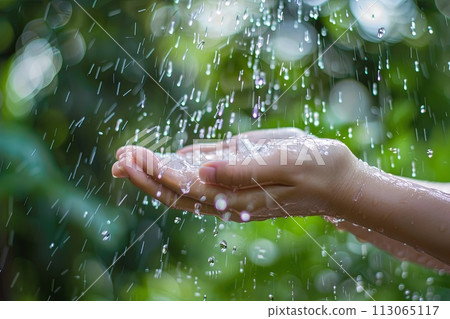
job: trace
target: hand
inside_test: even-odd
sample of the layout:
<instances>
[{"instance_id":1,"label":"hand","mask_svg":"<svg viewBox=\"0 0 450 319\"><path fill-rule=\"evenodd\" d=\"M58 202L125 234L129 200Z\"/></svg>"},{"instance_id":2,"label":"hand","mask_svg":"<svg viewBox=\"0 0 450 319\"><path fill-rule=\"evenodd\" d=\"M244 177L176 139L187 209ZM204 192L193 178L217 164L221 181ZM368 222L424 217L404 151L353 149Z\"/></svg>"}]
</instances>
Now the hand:
<instances>
[{"instance_id":1,"label":"hand","mask_svg":"<svg viewBox=\"0 0 450 319\"><path fill-rule=\"evenodd\" d=\"M116 177L127 177L138 187L169 206L203 214L211 214L226 219L238 221L259 220L290 215L338 215L342 208L341 195L347 192L355 169L357 160L344 144L335 140L321 139L308 135L297 129L276 129L255 131L235 136L231 140L200 147L200 163L196 163L196 146L189 146L175 153L162 158L141 147L130 146L119 149L117 153L118 162L114 164L112 171ZM216 149L222 149L223 153L217 153ZM166 165L161 165L168 158Z\"/></svg>"}]
</instances>

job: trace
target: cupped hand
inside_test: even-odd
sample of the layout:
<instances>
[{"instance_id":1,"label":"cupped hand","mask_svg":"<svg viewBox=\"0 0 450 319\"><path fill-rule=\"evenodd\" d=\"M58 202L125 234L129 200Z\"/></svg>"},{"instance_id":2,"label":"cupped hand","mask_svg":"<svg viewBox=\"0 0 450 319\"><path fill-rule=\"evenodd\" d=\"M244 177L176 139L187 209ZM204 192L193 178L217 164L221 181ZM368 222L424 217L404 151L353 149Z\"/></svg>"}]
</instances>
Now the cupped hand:
<instances>
[{"instance_id":1,"label":"cupped hand","mask_svg":"<svg viewBox=\"0 0 450 319\"><path fill-rule=\"evenodd\" d=\"M141 147L127 146L118 150L117 155L118 162L113 165L112 172L115 177L128 178L136 186L168 206L201 214L215 215L223 219L238 221L261 220L277 217L319 215L342 216L341 211L345 205L344 199L349 197L349 185L354 174L357 160L344 144L335 140L321 139L308 135L297 129L288 128L280 129L254 131L238 135L226 141L212 144L188 146L174 154L161 156Z\"/></svg>"}]
</instances>

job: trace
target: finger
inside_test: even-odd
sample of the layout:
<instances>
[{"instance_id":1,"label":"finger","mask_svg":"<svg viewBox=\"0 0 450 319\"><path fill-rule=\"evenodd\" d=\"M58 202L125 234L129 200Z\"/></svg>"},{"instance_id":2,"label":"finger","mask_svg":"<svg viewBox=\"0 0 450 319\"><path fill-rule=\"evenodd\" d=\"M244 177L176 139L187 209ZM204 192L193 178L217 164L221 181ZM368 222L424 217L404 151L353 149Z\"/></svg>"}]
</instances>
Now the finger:
<instances>
[{"instance_id":1,"label":"finger","mask_svg":"<svg viewBox=\"0 0 450 319\"><path fill-rule=\"evenodd\" d=\"M272 210L278 208L276 200L286 193L286 186L269 186L265 187L265 192L260 189L249 189L232 192L226 189L208 186L196 180L191 187L192 191L187 194L180 194L169 188L159 183L146 173L134 160L132 153L126 153L117 164L121 166L123 171L133 184L151 196L157 199L167 206L177 209L182 209L199 214L214 215L220 217L221 219L242 222L253 220L252 212L268 210ZM256 219L265 219L270 217L270 212L266 217L259 217ZM243 217L242 212L248 213L249 218ZM221 200L225 202L225 206L221 206Z\"/></svg>"},{"instance_id":2,"label":"finger","mask_svg":"<svg viewBox=\"0 0 450 319\"><path fill-rule=\"evenodd\" d=\"M196 150L202 152L210 153L211 152L215 152L219 149L220 149L226 146L223 142L220 142L216 143L200 143L189 145L175 152L180 155L184 155L188 153L192 153Z\"/></svg>"},{"instance_id":3,"label":"finger","mask_svg":"<svg viewBox=\"0 0 450 319\"><path fill-rule=\"evenodd\" d=\"M126 145L128 146L123 146L118 149L116 153L116 158L118 161L120 157L124 154L128 152L131 152L135 146L131 145Z\"/></svg>"},{"instance_id":4,"label":"finger","mask_svg":"<svg viewBox=\"0 0 450 319\"><path fill-rule=\"evenodd\" d=\"M281 139L297 137L301 137L307 135L307 133L299 129L287 127L285 128L256 130L242 133L234 137L238 139L243 138L247 138L253 140L257 138L276 139Z\"/></svg>"},{"instance_id":5,"label":"finger","mask_svg":"<svg viewBox=\"0 0 450 319\"><path fill-rule=\"evenodd\" d=\"M293 173L288 171L290 171L291 167L286 165L281 165L276 152L269 156L261 157L262 161L258 163L251 162L246 165L243 164L245 160L240 163L231 163L228 161L211 161L203 164L199 170L199 176L201 180L208 184L215 184L233 188L236 187L241 188L251 186L257 186L257 183L264 184L289 185L289 180L287 177Z\"/></svg>"},{"instance_id":6,"label":"finger","mask_svg":"<svg viewBox=\"0 0 450 319\"><path fill-rule=\"evenodd\" d=\"M191 166L181 158L173 157L168 158L170 161L164 162L165 159L160 159L152 152L144 148L135 148L133 152L133 159L138 167L152 177L156 182L161 184L179 195L184 194L195 200L211 204L214 204L215 197L219 194L224 194L228 196L231 194L231 190L218 186L207 185L199 181L198 173L198 169Z\"/></svg>"},{"instance_id":7,"label":"finger","mask_svg":"<svg viewBox=\"0 0 450 319\"><path fill-rule=\"evenodd\" d=\"M135 186L144 191L144 192L157 199L170 208L187 210L198 214L219 215L220 213L212 206L205 203L201 203L186 196L178 194L163 185L161 185L143 171L139 169L137 165L130 165L132 161L131 159L122 158L122 159L119 163L130 180Z\"/></svg>"},{"instance_id":8,"label":"finger","mask_svg":"<svg viewBox=\"0 0 450 319\"><path fill-rule=\"evenodd\" d=\"M128 178L128 176L126 172L119 162L115 162L113 165L111 170L113 177L118 178Z\"/></svg>"},{"instance_id":9,"label":"finger","mask_svg":"<svg viewBox=\"0 0 450 319\"><path fill-rule=\"evenodd\" d=\"M146 172L150 171L147 166L150 162L156 170L152 172L154 181L161 184L168 189L179 195L183 194L188 197L197 202L215 207L218 211L223 212L230 210L238 212L245 211L251 212L265 208L270 209L277 208L276 200L293 189L289 186L275 185L265 186L263 190L258 187L247 189L232 190L218 185L210 185L200 182L198 177L197 170L188 170L190 169L181 170L172 168L175 164L166 163L166 167L161 168L151 157L155 155L150 151L143 148L135 149L134 156L137 165L141 171ZM161 176L159 170L165 170Z\"/></svg>"}]
</instances>

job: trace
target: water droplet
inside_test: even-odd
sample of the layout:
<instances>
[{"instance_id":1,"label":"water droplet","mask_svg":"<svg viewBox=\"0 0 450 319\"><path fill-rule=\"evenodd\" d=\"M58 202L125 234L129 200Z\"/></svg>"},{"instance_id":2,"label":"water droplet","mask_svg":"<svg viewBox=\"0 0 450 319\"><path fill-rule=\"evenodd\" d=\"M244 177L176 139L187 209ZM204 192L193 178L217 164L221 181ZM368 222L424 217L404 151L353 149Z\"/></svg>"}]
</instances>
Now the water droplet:
<instances>
[{"instance_id":1,"label":"water droplet","mask_svg":"<svg viewBox=\"0 0 450 319\"><path fill-rule=\"evenodd\" d=\"M269 294L268 297L270 301L273 301L274 299L273 295L271 294Z\"/></svg>"},{"instance_id":2,"label":"water droplet","mask_svg":"<svg viewBox=\"0 0 450 319\"><path fill-rule=\"evenodd\" d=\"M151 201L152 206L156 209L158 209L161 204L161 202L155 198L154 197Z\"/></svg>"},{"instance_id":3,"label":"water droplet","mask_svg":"<svg viewBox=\"0 0 450 319\"><path fill-rule=\"evenodd\" d=\"M201 209L202 205L199 203L195 203L194 206L194 213L197 215L201 215Z\"/></svg>"},{"instance_id":4,"label":"water droplet","mask_svg":"<svg viewBox=\"0 0 450 319\"><path fill-rule=\"evenodd\" d=\"M428 277L426 281L427 286L428 285L432 285L434 283L434 279L432 277Z\"/></svg>"},{"instance_id":5,"label":"water droplet","mask_svg":"<svg viewBox=\"0 0 450 319\"><path fill-rule=\"evenodd\" d=\"M181 222L181 218L179 217L175 217L174 222L175 224L179 224Z\"/></svg>"},{"instance_id":6,"label":"water droplet","mask_svg":"<svg viewBox=\"0 0 450 319\"><path fill-rule=\"evenodd\" d=\"M119 131L121 123L123 122L123 119L119 118L116 123L115 130L116 132Z\"/></svg>"},{"instance_id":7,"label":"water droplet","mask_svg":"<svg viewBox=\"0 0 450 319\"><path fill-rule=\"evenodd\" d=\"M54 243L52 242L49 246L50 250L51 249L54 247Z\"/></svg>"},{"instance_id":8,"label":"water droplet","mask_svg":"<svg viewBox=\"0 0 450 319\"><path fill-rule=\"evenodd\" d=\"M202 196L200 199L201 202L204 202L206 200L206 196Z\"/></svg>"},{"instance_id":9,"label":"water droplet","mask_svg":"<svg viewBox=\"0 0 450 319\"><path fill-rule=\"evenodd\" d=\"M222 252L225 252L227 249L227 242L224 240L223 239L220 243L220 247Z\"/></svg>"},{"instance_id":10,"label":"water droplet","mask_svg":"<svg viewBox=\"0 0 450 319\"><path fill-rule=\"evenodd\" d=\"M214 266L215 262L215 258L212 256L208 258L208 262L211 267Z\"/></svg>"},{"instance_id":11,"label":"water droplet","mask_svg":"<svg viewBox=\"0 0 450 319\"><path fill-rule=\"evenodd\" d=\"M385 34L385 32L386 32L384 27L380 27L378 30L377 37L381 39Z\"/></svg>"},{"instance_id":12,"label":"water droplet","mask_svg":"<svg viewBox=\"0 0 450 319\"><path fill-rule=\"evenodd\" d=\"M189 180L186 184L182 185L180 185L180 188L183 194L186 194L190 192L190 189L191 183Z\"/></svg>"},{"instance_id":13,"label":"water droplet","mask_svg":"<svg viewBox=\"0 0 450 319\"><path fill-rule=\"evenodd\" d=\"M364 290L362 285L359 281L356 286L356 292L359 293L363 292L363 290Z\"/></svg>"},{"instance_id":14,"label":"water droplet","mask_svg":"<svg viewBox=\"0 0 450 319\"><path fill-rule=\"evenodd\" d=\"M250 220L250 214L246 211L242 211L240 215L241 220L244 222L246 222Z\"/></svg>"},{"instance_id":15,"label":"water droplet","mask_svg":"<svg viewBox=\"0 0 450 319\"><path fill-rule=\"evenodd\" d=\"M224 211L227 207L227 203L224 195L222 194L218 194L215 198L215 208L220 211Z\"/></svg>"},{"instance_id":16,"label":"water droplet","mask_svg":"<svg viewBox=\"0 0 450 319\"><path fill-rule=\"evenodd\" d=\"M163 255L167 254L168 250L168 244L164 244L162 247L162 254L165 254Z\"/></svg>"},{"instance_id":17,"label":"water droplet","mask_svg":"<svg viewBox=\"0 0 450 319\"><path fill-rule=\"evenodd\" d=\"M168 32L169 34L173 34L174 33L175 25L175 21L171 21L171 22Z\"/></svg>"},{"instance_id":18,"label":"water droplet","mask_svg":"<svg viewBox=\"0 0 450 319\"><path fill-rule=\"evenodd\" d=\"M420 113L423 113L421 114L426 113L426 109L425 105L421 105L420 109Z\"/></svg>"},{"instance_id":19,"label":"water droplet","mask_svg":"<svg viewBox=\"0 0 450 319\"><path fill-rule=\"evenodd\" d=\"M104 241L107 241L111 239L111 234L106 230L105 230L101 232L101 235L103 236L102 240Z\"/></svg>"},{"instance_id":20,"label":"water droplet","mask_svg":"<svg viewBox=\"0 0 450 319\"><path fill-rule=\"evenodd\" d=\"M428 158L432 158L433 156L434 151L432 149L428 149L427 152L427 154Z\"/></svg>"},{"instance_id":21,"label":"water droplet","mask_svg":"<svg viewBox=\"0 0 450 319\"><path fill-rule=\"evenodd\" d=\"M255 78L255 88L259 89L259 88L263 87L266 83L266 76L264 72L259 72Z\"/></svg>"},{"instance_id":22,"label":"water droplet","mask_svg":"<svg viewBox=\"0 0 450 319\"><path fill-rule=\"evenodd\" d=\"M413 17L411 20L411 27L410 25L411 34L414 36L418 35L417 34L416 29L416 25L415 20Z\"/></svg>"},{"instance_id":23,"label":"water droplet","mask_svg":"<svg viewBox=\"0 0 450 319\"><path fill-rule=\"evenodd\" d=\"M197 47L198 49L202 50L204 47L205 42L206 41L202 40L198 42Z\"/></svg>"}]
</instances>

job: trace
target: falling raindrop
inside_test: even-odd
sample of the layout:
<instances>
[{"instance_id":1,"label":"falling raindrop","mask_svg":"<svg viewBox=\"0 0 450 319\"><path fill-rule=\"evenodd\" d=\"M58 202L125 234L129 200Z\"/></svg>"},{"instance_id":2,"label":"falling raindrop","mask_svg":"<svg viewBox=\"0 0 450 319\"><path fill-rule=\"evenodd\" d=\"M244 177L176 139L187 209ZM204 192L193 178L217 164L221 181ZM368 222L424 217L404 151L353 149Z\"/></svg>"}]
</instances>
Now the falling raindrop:
<instances>
[{"instance_id":1,"label":"falling raindrop","mask_svg":"<svg viewBox=\"0 0 450 319\"><path fill-rule=\"evenodd\" d=\"M194 213L197 215L201 215L201 209L202 205L199 203L195 203L194 206Z\"/></svg>"},{"instance_id":2,"label":"falling raindrop","mask_svg":"<svg viewBox=\"0 0 450 319\"><path fill-rule=\"evenodd\" d=\"M205 41L204 40L201 40L199 43L198 41L197 48L201 50L204 48Z\"/></svg>"},{"instance_id":3,"label":"falling raindrop","mask_svg":"<svg viewBox=\"0 0 450 319\"><path fill-rule=\"evenodd\" d=\"M414 17L413 19L412 17L411 22L410 28L412 36L416 36L417 35L416 28L416 23Z\"/></svg>"},{"instance_id":4,"label":"falling raindrop","mask_svg":"<svg viewBox=\"0 0 450 319\"><path fill-rule=\"evenodd\" d=\"M423 113L421 114L426 113L426 109L425 105L421 105L420 109L420 113Z\"/></svg>"},{"instance_id":5,"label":"falling raindrop","mask_svg":"<svg viewBox=\"0 0 450 319\"><path fill-rule=\"evenodd\" d=\"M223 239L220 243L220 247L222 252L225 252L227 249L227 242L224 240Z\"/></svg>"},{"instance_id":6,"label":"falling raindrop","mask_svg":"<svg viewBox=\"0 0 450 319\"><path fill-rule=\"evenodd\" d=\"M121 119L118 119L116 123L115 130L116 132L120 130L120 126L123 121L123 119L119 118Z\"/></svg>"},{"instance_id":7,"label":"falling raindrop","mask_svg":"<svg viewBox=\"0 0 450 319\"><path fill-rule=\"evenodd\" d=\"M102 240L104 241L107 241L111 239L111 234L106 230L105 230L101 232L101 235L103 236Z\"/></svg>"}]
</instances>

